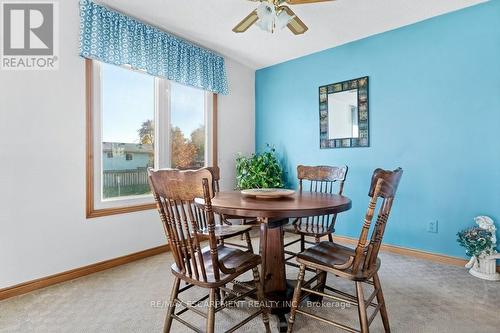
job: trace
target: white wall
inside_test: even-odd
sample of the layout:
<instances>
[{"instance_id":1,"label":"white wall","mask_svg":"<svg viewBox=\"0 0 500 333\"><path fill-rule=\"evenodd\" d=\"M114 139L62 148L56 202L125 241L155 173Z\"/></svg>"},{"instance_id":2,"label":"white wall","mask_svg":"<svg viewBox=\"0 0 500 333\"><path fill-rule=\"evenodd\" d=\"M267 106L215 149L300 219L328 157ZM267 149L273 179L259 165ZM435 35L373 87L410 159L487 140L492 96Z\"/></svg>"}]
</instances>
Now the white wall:
<instances>
[{"instance_id":1,"label":"white wall","mask_svg":"<svg viewBox=\"0 0 500 333\"><path fill-rule=\"evenodd\" d=\"M85 215L85 117L84 62L78 55L78 37L79 22L78 1L60 1L60 67L58 71L48 72L14 72L0 71L0 288L5 287L161 245L165 243L165 238L156 210L86 220ZM219 117L219 156L224 188L231 188L234 176L233 156L237 151L252 152L254 145L254 71L229 59L228 66L231 94L220 98Z\"/></svg>"},{"instance_id":2,"label":"white wall","mask_svg":"<svg viewBox=\"0 0 500 333\"><path fill-rule=\"evenodd\" d=\"M221 186L222 190L232 190L235 186L235 164L234 162L236 153L250 154L254 152L255 144L255 99L254 95L255 87L255 71L241 64L232 60L227 60L226 64L227 66L230 91L230 95L226 96L219 96L218 133L218 147L219 151L218 156L222 177Z\"/></svg>"}]
</instances>

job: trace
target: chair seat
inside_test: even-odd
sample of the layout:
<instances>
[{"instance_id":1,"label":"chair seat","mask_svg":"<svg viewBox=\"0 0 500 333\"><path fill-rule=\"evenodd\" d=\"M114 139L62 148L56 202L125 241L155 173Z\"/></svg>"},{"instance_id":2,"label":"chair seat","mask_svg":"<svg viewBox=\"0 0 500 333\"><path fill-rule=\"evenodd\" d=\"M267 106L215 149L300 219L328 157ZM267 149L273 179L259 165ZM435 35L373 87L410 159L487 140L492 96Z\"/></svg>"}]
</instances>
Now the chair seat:
<instances>
[{"instance_id":1,"label":"chair seat","mask_svg":"<svg viewBox=\"0 0 500 333\"><path fill-rule=\"evenodd\" d=\"M251 230L253 226L241 225L218 225L216 226L215 227L215 234L216 238L223 239L243 234ZM208 229L206 228L198 231L203 235L206 236L210 235L209 234Z\"/></svg>"},{"instance_id":2,"label":"chair seat","mask_svg":"<svg viewBox=\"0 0 500 333\"><path fill-rule=\"evenodd\" d=\"M319 237L324 236L330 234L334 232L333 228L329 228L328 226L324 226L320 223L304 223L306 222L300 223L300 220L295 220L294 222L287 224L283 227L285 232L288 232L302 235Z\"/></svg>"},{"instance_id":3,"label":"chair seat","mask_svg":"<svg viewBox=\"0 0 500 333\"><path fill-rule=\"evenodd\" d=\"M297 255L297 261L304 264L313 263L327 268L334 273L341 273L346 277L355 280L361 280L366 278L377 270L380 265L380 261L377 257L376 268L373 272L364 272L366 273L359 272L355 274L352 271L351 267L344 269L335 268L334 266L342 265L349 262L350 258L355 256L355 250L351 248L338 244L326 241L324 241L303 251ZM363 262L364 260L364 254L363 256Z\"/></svg>"},{"instance_id":4,"label":"chair seat","mask_svg":"<svg viewBox=\"0 0 500 333\"><path fill-rule=\"evenodd\" d=\"M214 275L212 262L209 245L201 250L205 269L207 277L206 283L213 285L210 287L217 287L225 284L232 280L237 276L260 264L262 259L259 255L238 249L227 247L223 245L219 245L217 248L219 261L228 269L235 269L235 272L230 274L225 274L220 271L220 280L216 282ZM175 262L171 267L173 274L191 283L198 284L205 282L200 274L199 280L193 275L190 279L184 272L183 274ZM198 267L201 262L197 259ZM197 270L201 273L201 267Z\"/></svg>"}]
</instances>

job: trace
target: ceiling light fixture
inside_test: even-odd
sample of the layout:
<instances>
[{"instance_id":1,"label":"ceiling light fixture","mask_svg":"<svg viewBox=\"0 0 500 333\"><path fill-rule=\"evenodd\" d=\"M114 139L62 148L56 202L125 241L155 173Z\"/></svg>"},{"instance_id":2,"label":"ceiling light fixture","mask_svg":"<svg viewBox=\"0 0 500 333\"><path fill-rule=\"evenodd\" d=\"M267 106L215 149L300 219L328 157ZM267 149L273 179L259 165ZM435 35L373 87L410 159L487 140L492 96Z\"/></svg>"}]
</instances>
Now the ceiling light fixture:
<instances>
[{"instance_id":1,"label":"ceiling light fixture","mask_svg":"<svg viewBox=\"0 0 500 333\"><path fill-rule=\"evenodd\" d=\"M314 3L318 2L333 1L331 0L249 0L262 3L258 7L239 23L233 30L234 32L239 33L245 32L251 26L255 24L263 30L272 33L283 29L287 27L296 35L302 34L308 30L308 28L295 14L286 4L291 5Z\"/></svg>"},{"instance_id":2,"label":"ceiling light fixture","mask_svg":"<svg viewBox=\"0 0 500 333\"><path fill-rule=\"evenodd\" d=\"M273 33L277 30L280 30L286 27L293 17L284 11L284 10L269 2L262 2L256 10L259 21L255 24L263 30L268 32Z\"/></svg>"}]
</instances>

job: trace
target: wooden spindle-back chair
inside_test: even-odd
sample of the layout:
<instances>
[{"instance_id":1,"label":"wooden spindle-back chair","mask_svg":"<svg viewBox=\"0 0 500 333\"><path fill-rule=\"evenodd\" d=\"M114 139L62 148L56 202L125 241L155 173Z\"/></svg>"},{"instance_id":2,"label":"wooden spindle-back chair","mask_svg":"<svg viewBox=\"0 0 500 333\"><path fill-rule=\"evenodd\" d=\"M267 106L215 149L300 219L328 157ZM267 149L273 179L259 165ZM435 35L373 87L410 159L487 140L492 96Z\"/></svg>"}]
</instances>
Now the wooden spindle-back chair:
<instances>
[{"instance_id":1,"label":"wooden spindle-back chair","mask_svg":"<svg viewBox=\"0 0 500 333\"><path fill-rule=\"evenodd\" d=\"M228 299L218 305L216 298L217 291L222 290L231 295L230 301L235 302L256 294L262 305L259 310L231 328L227 332L233 332L261 313L267 331L269 331L268 312L264 304L263 292L261 287L258 266L261 262L261 257L247 251L226 247L219 242L215 233L216 227L211 202L213 196L212 175L208 169L202 169L195 171L182 171L170 169L158 170L149 169L149 178L153 194L171 249L174 260L171 270L175 278L165 321L164 332L169 332L174 319L197 332L203 332L199 328L180 317L185 311L190 310L207 319L206 332L214 333L215 313L227 307ZM250 270L254 273L254 288L248 287L246 291L235 294L232 289L226 288L226 284L233 283L235 278ZM208 295L193 303L183 301L179 299L179 293L194 286L210 289ZM208 246L203 248L202 243L204 238L199 232L201 226L206 226L208 238ZM208 313L201 311L198 305L208 299ZM187 286L180 288L180 280L187 282ZM184 307L180 311L175 312L178 305Z\"/></svg>"},{"instance_id":2,"label":"wooden spindle-back chair","mask_svg":"<svg viewBox=\"0 0 500 333\"><path fill-rule=\"evenodd\" d=\"M310 248L298 255L297 260L300 265L299 277L294 293L289 321L288 333L292 332L297 313L329 323L339 328L352 332L369 333L369 327L376 315L380 312L385 332L390 332L388 316L378 272L381 263L378 255L399 182L403 173L402 168L391 171L379 169L375 170L373 174L369 193L370 201L356 248L354 249L330 242L323 242ZM341 323L323 318L298 308L299 302L309 295L313 295L332 299L336 301L341 301L358 307L360 326L359 330ZM356 295L352 295L343 291L326 286L310 287L311 283L319 278L323 272L332 274L340 278L354 281L356 288ZM304 283L304 274L306 267L322 271L308 281ZM363 284L373 286L373 291L368 298L364 297ZM369 238L373 218L377 207L379 207L376 221ZM370 306L375 308L368 318L367 310ZM321 289L326 289L332 293L322 293Z\"/></svg>"},{"instance_id":3,"label":"wooden spindle-back chair","mask_svg":"<svg viewBox=\"0 0 500 333\"><path fill-rule=\"evenodd\" d=\"M296 243L300 242L300 252L305 251L305 244L318 244L321 237L328 235L330 241L332 241L332 233L333 233L337 214L318 216L295 219L289 224L284 227L285 232L300 235L300 238L285 244L285 254L289 255L286 259L285 264L298 267L300 266L290 261L298 255L298 251L287 250L286 248ZM348 170L348 166L307 166L299 165L297 168L297 177L299 181L299 192L306 191L320 193L338 194L342 195ZM314 242L308 241L305 237L314 237Z\"/></svg>"}]
</instances>

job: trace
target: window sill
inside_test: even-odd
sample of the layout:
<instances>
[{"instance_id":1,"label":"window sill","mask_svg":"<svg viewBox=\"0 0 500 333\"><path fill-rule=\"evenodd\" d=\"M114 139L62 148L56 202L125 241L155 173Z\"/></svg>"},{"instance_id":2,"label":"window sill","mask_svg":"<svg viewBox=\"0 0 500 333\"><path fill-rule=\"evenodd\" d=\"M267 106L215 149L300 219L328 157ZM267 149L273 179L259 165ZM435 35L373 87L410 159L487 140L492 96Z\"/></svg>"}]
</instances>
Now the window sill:
<instances>
[{"instance_id":1,"label":"window sill","mask_svg":"<svg viewBox=\"0 0 500 333\"><path fill-rule=\"evenodd\" d=\"M135 212L147 210L151 210L156 208L156 204L152 203L148 203L150 204L145 204L137 205L122 207L118 207L99 209L94 209L91 207L87 207L86 216L88 218L94 218L107 216Z\"/></svg>"}]
</instances>

